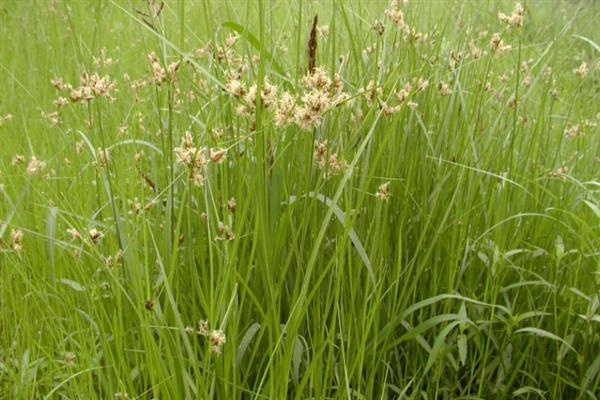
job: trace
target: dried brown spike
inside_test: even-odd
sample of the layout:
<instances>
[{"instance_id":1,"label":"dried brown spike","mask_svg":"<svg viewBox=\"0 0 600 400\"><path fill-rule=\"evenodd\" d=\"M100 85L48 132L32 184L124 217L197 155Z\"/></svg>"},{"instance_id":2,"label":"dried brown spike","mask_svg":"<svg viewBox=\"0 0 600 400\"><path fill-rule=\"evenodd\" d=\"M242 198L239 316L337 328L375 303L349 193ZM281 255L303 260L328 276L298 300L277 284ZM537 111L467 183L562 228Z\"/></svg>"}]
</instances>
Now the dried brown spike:
<instances>
[{"instance_id":1,"label":"dried brown spike","mask_svg":"<svg viewBox=\"0 0 600 400\"><path fill-rule=\"evenodd\" d=\"M155 193L158 192L156 183L151 180L144 172L139 169L139 167L136 167L138 173L150 187Z\"/></svg>"},{"instance_id":2,"label":"dried brown spike","mask_svg":"<svg viewBox=\"0 0 600 400\"><path fill-rule=\"evenodd\" d=\"M314 71L316 63L317 39L317 22L319 16L315 15L313 21L309 39L308 44L308 70L311 75Z\"/></svg>"}]
</instances>

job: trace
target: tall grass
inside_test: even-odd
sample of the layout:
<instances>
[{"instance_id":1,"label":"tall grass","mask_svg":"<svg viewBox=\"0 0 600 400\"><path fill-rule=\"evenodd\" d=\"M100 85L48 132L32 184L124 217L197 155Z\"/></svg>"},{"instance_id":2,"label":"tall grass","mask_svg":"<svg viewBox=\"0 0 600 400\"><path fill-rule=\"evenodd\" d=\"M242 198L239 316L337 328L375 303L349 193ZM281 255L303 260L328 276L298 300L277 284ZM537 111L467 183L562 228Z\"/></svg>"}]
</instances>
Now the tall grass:
<instances>
[{"instance_id":1,"label":"tall grass","mask_svg":"<svg viewBox=\"0 0 600 400\"><path fill-rule=\"evenodd\" d=\"M359 399L392 398L557 398L598 399L600 391L600 134L600 34L600 7L593 1L525 1L522 28L513 3L496 1L326 1L86 1L0 1L0 398L127 398L154 399L211 398L336 398ZM314 39L316 70L308 72ZM318 21L309 47L314 15Z\"/></svg>"}]
</instances>

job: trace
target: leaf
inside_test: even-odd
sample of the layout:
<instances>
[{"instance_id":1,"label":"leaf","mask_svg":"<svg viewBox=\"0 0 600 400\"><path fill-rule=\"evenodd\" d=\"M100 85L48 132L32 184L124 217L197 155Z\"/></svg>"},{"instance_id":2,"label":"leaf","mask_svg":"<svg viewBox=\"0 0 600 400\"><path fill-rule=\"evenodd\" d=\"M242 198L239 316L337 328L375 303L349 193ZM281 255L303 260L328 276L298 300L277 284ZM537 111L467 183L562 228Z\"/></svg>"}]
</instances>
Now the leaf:
<instances>
[{"instance_id":1,"label":"leaf","mask_svg":"<svg viewBox=\"0 0 600 400\"><path fill-rule=\"evenodd\" d=\"M346 226L345 212L329 198L320 193L310 192L305 195L300 197L294 196L290 196L288 200L288 204L292 204L300 198L304 197L308 197L316 199L326 204L333 212L343 226ZM371 263L364 247L355 231L352 227L348 227L348 235L365 266L366 267L373 286L376 284L376 280Z\"/></svg>"},{"instance_id":2,"label":"leaf","mask_svg":"<svg viewBox=\"0 0 600 400\"><path fill-rule=\"evenodd\" d=\"M527 327L518 330L514 332L515 334L522 333L526 333L546 338L557 341L566 345L569 349L578 354L574 348L570 344L560 337L552 333L542 329L533 327Z\"/></svg>"},{"instance_id":3,"label":"leaf","mask_svg":"<svg viewBox=\"0 0 600 400\"><path fill-rule=\"evenodd\" d=\"M600 209L598 206L591 202L587 200L583 200L586 205L591 209L596 216L600 219Z\"/></svg>"},{"instance_id":4,"label":"leaf","mask_svg":"<svg viewBox=\"0 0 600 400\"><path fill-rule=\"evenodd\" d=\"M534 311L530 311L528 312L522 313L515 316L514 315L513 323L518 324L524 320L530 318L540 316L549 316L554 314L548 312Z\"/></svg>"},{"instance_id":5,"label":"leaf","mask_svg":"<svg viewBox=\"0 0 600 400\"><path fill-rule=\"evenodd\" d=\"M426 374L440 357L443 353L446 348L446 338L451 331L458 325L462 322L460 321L454 321L444 328L436 338L432 347L432 350L430 354L426 365L423 374Z\"/></svg>"},{"instance_id":6,"label":"leaf","mask_svg":"<svg viewBox=\"0 0 600 400\"><path fill-rule=\"evenodd\" d=\"M559 234L556 239L556 245L555 243L556 248L555 253L556 251L556 257L559 261L564 257L565 253L565 249L564 242L561 236Z\"/></svg>"},{"instance_id":7,"label":"leaf","mask_svg":"<svg viewBox=\"0 0 600 400\"><path fill-rule=\"evenodd\" d=\"M52 273L52 279L54 279L55 260L54 253L54 246L56 231L56 217L59 209L55 207L51 207L48 212L46 223L46 250L48 259Z\"/></svg>"},{"instance_id":8,"label":"leaf","mask_svg":"<svg viewBox=\"0 0 600 400\"><path fill-rule=\"evenodd\" d=\"M532 393L533 393L537 394L540 398L544 399L546 398L545 393L543 390L529 386L525 386L523 387L518 389L512 392L514 398L515 397L523 395L528 395Z\"/></svg>"},{"instance_id":9,"label":"leaf","mask_svg":"<svg viewBox=\"0 0 600 400\"><path fill-rule=\"evenodd\" d=\"M457 340L459 358L463 367L466 363L467 353L467 336L464 334L459 334Z\"/></svg>"},{"instance_id":10,"label":"leaf","mask_svg":"<svg viewBox=\"0 0 600 400\"><path fill-rule=\"evenodd\" d=\"M579 35L574 34L573 36L588 43L589 44L596 50L599 52L600 52L600 45L599 45L590 39L586 37Z\"/></svg>"},{"instance_id":11,"label":"leaf","mask_svg":"<svg viewBox=\"0 0 600 400\"><path fill-rule=\"evenodd\" d=\"M459 316L456 314L444 314L442 315L435 316L425 321L409 330L399 338L393 342L395 344L415 338L415 337L441 323L449 321L455 321L459 320Z\"/></svg>"},{"instance_id":12,"label":"leaf","mask_svg":"<svg viewBox=\"0 0 600 400\"><path fill-rule=\"evenodd\" d=\"M113 144L107 147L107 150L111 150L116 147L119 146L131 144L136 145L142 145L147 147L153 150L159 154L163 156L163 152L157 147L153 144L147 141L136 139L127 139Z\"/></svg>"},{"instance_id":13,"label":"leaf","mask_svg":"<svg viewBox=\"0 0 600 400\"><path fill-rule=\"evenodd\" d=\"M461 304L461 306L458 314L461 321L461 325L460 327L461 333L467 328L470 321L469 320L467 314L466 306L464 300Z\"/></svg>"},{"instance_id":14,"label":"leaf","mask_svg":"<svg viewBox=\"0 0 600 400\"><path fill-rule=\"evenodd\" d=\"M295 379L297 383L300 379L300 368L302 360L302 356L304 351L304 345L298 335L295 340L292 363L294 379Z\"/></svg>"},{"instance_id":15,"label":"leaf","mask_svg":"<svg viewBox=\"0 0 600 400\"><path fill-rule=\"evenodd\" d=\"M582 387L582 391L587 389L590 383L593 381L600 370L600 354L599 354L586 371L583 378Z\"/></svg>"},{"instance_id":16,"label":"leaf","mask_svg":"<svg viewBox=\"0 0 600 400\"><path fill-rule=\"evenodd\" d=\"M510 314L510 310L503 306L491 304L479 301L466 297L460 295L447 293L435 296L416 303L409 307L402 313L401 318L404 319L414 312L420 309L425 307L436 303L442 300L451 299L463 300L463 301L474 304L488 307L497 308L503 311L508 314Z\"/></svg>"},{"instance_id":17,"label":"leaf","mask_svg":"<svg viewBox=\"0 0 600 400\"><path fill-rule=\"evenodd\" d=\"M59 282L63 284L68 286L74 290L77 291L81 292L86 290L86 288L79 283L75 281L68 279L60 279Z\"/></svg>"},{"instance_id":18,"label":"leaf","mask_svg":"<svg viewBox=\"0 0 600 400\"><path fill-rule=\"evenodd\" d=\"M240 365L241 361L247 350L252 340L261 327L261 324L255 322L249 327L243 337L238 346L238 351L236 359L236 365Z\"/></svg>"},{"instance_id":19,"label":"leaf","mask_svg":"<svg viewBox=\"0 0 600 400\"><path fill-rule=\"evenodd\" d=\"M11 219L14 215L16 211L18 206L22 200L29 189L29 182L23 189L20 193L17 201L13 203L7 193L3 189L2 192L10 207L9 211L6 214L3 221L0 224L0 237L2 237L5 231L9 225Z\"/></svg>"},{"instance_id":20,"label":"leaf","mask_svg":"<svg viewBox=\"0 0 600 400\"><path fill-rule=\"evenodd\" d=\"M557 359L559 361L561 361L566 355L568 351L568 348L566 344L561 344L561 345L558 352ZM566 343L567 341L569 345L573 345L572 344L575 338L575 334L569 334L566 339Z\"/></svg>"}]
</instances>

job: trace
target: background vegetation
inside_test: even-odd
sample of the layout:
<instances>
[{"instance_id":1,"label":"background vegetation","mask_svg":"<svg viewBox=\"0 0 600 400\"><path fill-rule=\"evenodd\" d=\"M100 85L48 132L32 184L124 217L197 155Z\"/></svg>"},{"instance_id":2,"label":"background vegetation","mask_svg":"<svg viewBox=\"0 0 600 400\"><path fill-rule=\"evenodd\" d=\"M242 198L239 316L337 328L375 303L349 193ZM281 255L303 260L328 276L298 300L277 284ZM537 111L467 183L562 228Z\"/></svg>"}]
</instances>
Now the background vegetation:
<instances>
[{"instance_id":1,"label":"background vegetation","mask_svg":"<svg viewBox=\"0 0 600 400\"><path fill-rule=\"evenodd\" d=\"M600 8L597 1L524 1L522 14L514 3L495 1L414 1L395 4L371 0L331 1L76 1L3 1L0 7L0 398L138 398L143 399L228 398L415 398L599 398L600 389L600 137L597 126L600 118Z\"/></svg>"}]
</instances>

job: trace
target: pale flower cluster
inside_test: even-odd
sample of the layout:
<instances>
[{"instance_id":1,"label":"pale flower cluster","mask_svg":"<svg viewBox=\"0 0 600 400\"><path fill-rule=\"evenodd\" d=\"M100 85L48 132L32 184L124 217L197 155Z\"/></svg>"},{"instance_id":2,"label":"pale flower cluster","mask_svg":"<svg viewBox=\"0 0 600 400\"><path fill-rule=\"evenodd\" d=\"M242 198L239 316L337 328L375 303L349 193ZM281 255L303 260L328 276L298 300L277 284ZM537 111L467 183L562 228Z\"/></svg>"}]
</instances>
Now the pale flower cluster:
<instances>
[{"instance_id":1,"label":"pale flower cluster","mask_svg":"<svg viewBox=\"0 0 600 400\"><path fill-rule=\"evenodd\" d=\"M210 329L209 324L207 320L200 320L196 328L189 326L186 327L185 330L188 334L193 335L202 336L207 337L210 345L211 352L218 354L222 353L222 348L226 341L226 336L222 329Z\"/></svg>"},{"instance_id":2,"label":"pale flower cluster","mask_svg":"<svg viewBox=\"0 0 600 400\"><path fill-rule=\"evenodd\" d=\"M12 229L10 233L11 245L14 251L21 251L23 246L23 238L24 236L22 231L18 229Z\"/></svg>"},{"instance_id":3,"label":"pale flower cluster","mask_svg":"<svg viewBox=\"0 0 600 400\"><path fill-rule=\"evenodd\" d=\"M180 65L180 61L174 62L169 64L165 70L160 63L157 56L156 56L155 52L151 52L148 56L148 59L152 69L152 76L151 80L153 84L159 85L164 82L168 82L172 83L176 81L176 73L179 69Z\"/></svg>"},{"instance_id":4,"label":"pale flower cluster","mask_svg":"<svg viewBox=\"0 0 600 400\"><path fill-rule=\"evenodd\" d=\"M580 64L580 66L574 69L573 68L573 73L576 75L583 77L587 75L589 71L588 64L585 62L584 62Z\"/></svg>"},{"instance_id":5,"label":"pale flower cluster","mask_svg":"<svg viewBox=\"0 0 600 400\"><path fill-rule=\"evenodd\" d=\"M70 90L69 96L72 102L79 102L84 101L89 102L97 98L104 97L111 101L115 98L111 95L115 90L116 83L112 81L108 75L101 77L97 73L89 74L85 71L80 77L80 86L76 88L71 88L70 85L65 86ZM60 87L59 83L57 81L55 86Z\"/></svg>"},{"instance_id":6,"label":"pale flower cluster","mask_svg":"<svg viewBox=\"0 0 600 400\"><path fill-rule=\"evenodd\" d=\"M318 167L323 170L326 170L326 174L325 177L328 178L337 175L345 170L348 166L345 160L339 158L338 153L333 153L329 154L328 147L328 143L325 139L325 141L315 141L314 150L313 154Z\"/></svg>"},{"instance_id":7,"label":"pale flower cluster","mask_svg":"<svg viewBox=\"0 0 600 400\"><path fill-rule=\"evenodd\" d=\"M294 121L300 128L307 129L320 125L322 120L322 116L341 99L345 99L342 92L343 86L340 78L336 75L333 82L327 75L327 72L322 68L315 68L314 72L308 74L303 77L304 93L296 106L294 114Z\"/></svg>"},{"instance_id":8,"label":"pale flower cluster","mask_svg":"<svg viewBox=\"0 0 600 400\"><path fill-rule=\"evenodd\" d=\"M511 50L512 48L511 44L506 44L501 37L499 33L494 33L490 41L490 48L494 54L502 54L507 52Z\"/></svg>"},{"instance_id":9,"label":"pale flower cluster","mask_svg":"<svg viewBox=\"0 0 600 400\"><path fill-rule=\"evenodd\" d=\"M343 84L337 73L332 80L323 68L316 68L313 72L303 76L303 94L299 97L287 91L281 91L266 78L261 86L260 98L265 110L273 112L273 121L276 126L281 127L294 124L303 129L308 129L320 125L323 115L330 109L347 101L349 97L343 90ZM241 102L236 108L238 115L248 116L254 113L256 109L258 87L255 83L248 87L244 84L238 76L230 74L225 82L225 90Z\"/></svg>"},{"instance_id":10,"label":"pale flower cluster","mask_svg":"<svg viewBox=\"0 0 600 400\"><path fill-rule=\"evenodd\" d=\"M208 163L206 156L206 148L197 148L194 144L192 133L190 131L186 131L183 136L181 146L174 149L177 158L177 162L190 168L190 172L192 181L196 186L202 186L204 182L204 171Z\"/></svg>"},{"instance_id":11,"label":"pale flower cluster","mask_svg":"<svg viewBox=\"0 0 600 400\"><path fill-rule=\"evenodd\" d=\"M392 0L389 8L384 11L386 15L394 24L402 34L404 40L413 39L419 41L428 39L428 34L419 32L413 27L412 27L407 23L404 12L400 9L401 5L400 3L404 4L408 3L408 0Z\"/></svg>"},{"instance_id":12,"label":"pale flower cluster","mask_svg":"<svg viewBox=\"0 0 600 400\"><path fill-rule=\"evenodd\" d=\"M41 173L46 167L46 163L42 160L38 159L36 156L32 156L28 164L26 169L26 173L31 176L37 175Z\"/></svg>"},{"instance_id":13,"label":"pale flower cluster","mask_svg":"<svg viewBox=\"0 0 600 400\"><path fill-rule=\"evenodd\" d=\"M12 114L7 114L3 116L0 116L0 126L1 126L5 123L11 121L13 117Z\"/></svg>"},{"instance_id":14,"label":"pale flower cluster","mask_svg":"<svg viewBox=\"0 0 600 400\"><path fill-rule=\"evenodd\" d=\"M388 181L384 183L380 185L379 184L378 191L376 192L376 196L381 200L384 201L388 201L391 196L390 187L390 182Z\"/></svg>"},{"instance_id":15,"label":"pale flower cluster","mask_svg":"<svg viewBox=\"0 0 600 400\"><path fill-rule=\"evenodd\" d=\"M523 25L524 9L521 3L516 3L515 7L512 12L511 15L507 15L501 12L498 13L498 19L502 22L508 25L513 28L521 28Z\"/></svg>"}]
</instances>

